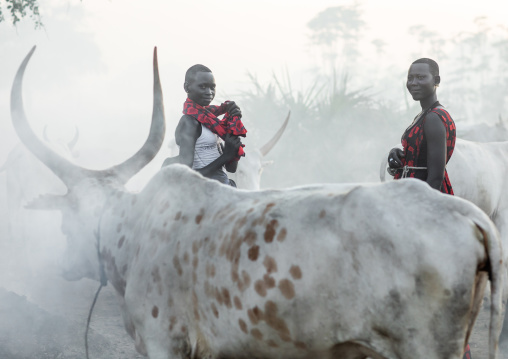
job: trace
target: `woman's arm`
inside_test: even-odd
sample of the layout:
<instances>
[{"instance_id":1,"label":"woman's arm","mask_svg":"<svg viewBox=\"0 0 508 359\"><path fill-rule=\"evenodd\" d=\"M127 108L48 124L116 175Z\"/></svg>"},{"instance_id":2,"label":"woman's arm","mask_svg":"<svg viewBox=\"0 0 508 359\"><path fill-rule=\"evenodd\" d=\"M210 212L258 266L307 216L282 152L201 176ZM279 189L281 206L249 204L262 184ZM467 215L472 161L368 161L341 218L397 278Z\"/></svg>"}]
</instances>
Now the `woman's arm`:
<instances>
[{"instance_id":1,"label":"woman's arm","mask_svg":"<svg viewBox=\"0 0 508 359\"><path fill-rule=\"evenodd\" d=\"M176 143L180 146L180 163L192 167L194 159L195 145L197 140L201 134L201 124L194 118L187 116L182 116L175 132ZM235 158L241 143L238 136L234 136L226 135L224 153L222 154L215 160L206 166L200 169L195 169L204 176L209 176L230 161Z\"/></svg>"},{"instance_id":2,"label":"woman's arm","mask_svg":"<svg viewBox=\"0 0 508 359\"><path fill-rule=\"evenodd\" d=\"M431 112L426 117L424 125L424 131L427 143L427 164L428 174L426 182L433 188L439 190L441 189L443 178L444 180L446 161L446 152L447 148L446 143L446 130L444 124L437 114Z\"/></svg>"}]
</instances>

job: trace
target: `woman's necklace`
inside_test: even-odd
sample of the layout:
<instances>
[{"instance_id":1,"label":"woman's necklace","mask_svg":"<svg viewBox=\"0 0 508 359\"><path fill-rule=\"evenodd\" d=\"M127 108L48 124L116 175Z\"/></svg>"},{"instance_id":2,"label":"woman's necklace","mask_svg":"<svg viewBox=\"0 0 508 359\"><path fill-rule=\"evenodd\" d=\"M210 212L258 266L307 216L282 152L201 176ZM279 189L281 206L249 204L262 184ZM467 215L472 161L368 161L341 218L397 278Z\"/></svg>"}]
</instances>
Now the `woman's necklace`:
<instances>
[{"instance_id":1,"label":"woman's necklace","mask_svg":"<svg viewBox=\"0 0 508 359\"><path fill-rule=\"evenodd\" d=\"M422 111L414 118L413 122L409 125L405 131L406 132L416 124L421 118L425 117L428 112L434 108L440 106L440 105L439 101L436 101L426 109L422 109Z\"/></svg>"}]
</instances>

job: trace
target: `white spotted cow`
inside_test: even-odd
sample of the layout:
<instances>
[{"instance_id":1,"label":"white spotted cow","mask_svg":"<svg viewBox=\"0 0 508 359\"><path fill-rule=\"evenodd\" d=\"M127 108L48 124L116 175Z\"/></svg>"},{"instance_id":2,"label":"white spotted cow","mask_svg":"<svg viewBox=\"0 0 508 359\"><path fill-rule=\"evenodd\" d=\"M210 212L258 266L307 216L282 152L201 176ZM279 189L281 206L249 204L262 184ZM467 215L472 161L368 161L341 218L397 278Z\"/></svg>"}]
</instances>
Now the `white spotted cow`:
<instances>
[{"instance_id":1,"label":"white spotted cow","mask_svg":"<svg viewBox=\"0 0 508 359\"><path fill-rule=\"evenodd\" d=\"M76 280L84 277L99 279L101 261L108 279L118 294L126 328L135 341L137 350L152 359L185 358L252 358L281 359L298 358L391 359L399 358L460 359L478 312L488 275L491 287L490 359L495 359L501 307L501 248L494 225L482 211L467 201L438 193L420 181L409 180L396 183L365 185L317 185L286 190L242 191L205 178L183 165L170 165L159 171L139 194L126 192L122 185L156 155L162 144L165 131L161 89L154 57L154 104L151 129L145 144L133 157L119 165L103 171L91 171L76 166L48 150L32 132L24 114L21 96L21 80L32 50L22 64L16 76L11 97L12 121L22 142L62 179L68 189L67 195L42 197L34 206L61 210L63 218L62 229L68 240L67 278ZM412 225L417 211L418 226Z\"/></svg>"},{"instance_id":2,"label":"white spotted cow","mask_svg":"<svg viewBox=\"0 0 508 359\"><path fill-rule=\"evenodd\" d=\"M470 201L483 210L495 223L500 233L500 237L504 248L508 248L508 193L506 186L508 175L508 141L500 142L474 142L457 138L453 154L447 166L448 173L455 195ZM383 159L380 171L380 181L386 181L387 153ZM506 316L501 337L503 342L508 342L508 316ZM508 266L508 250L504 250L504 258L505 267ZM508 288L505 287L505 296L508 297Z\"/></svg>"}]
</instances>

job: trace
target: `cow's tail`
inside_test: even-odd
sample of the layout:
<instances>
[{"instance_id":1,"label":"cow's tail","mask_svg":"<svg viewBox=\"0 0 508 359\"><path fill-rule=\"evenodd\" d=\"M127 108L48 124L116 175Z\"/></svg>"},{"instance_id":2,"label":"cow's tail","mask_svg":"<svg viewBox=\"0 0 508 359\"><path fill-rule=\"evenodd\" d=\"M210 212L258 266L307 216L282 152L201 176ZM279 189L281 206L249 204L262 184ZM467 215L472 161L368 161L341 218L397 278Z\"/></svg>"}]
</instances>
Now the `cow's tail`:
<instances>
[{"instance_id":1,"label":"cow's tail","mask_svg":"<svg viewBox=\"0 0 508 359\"><path fill-rule=\"evenodd\" d=\"M386 181L386 171L388 163L388 155L384 155L381 161L380 168L380 173L379 175L381 183Z\"/></svg>"},{"instance_id":2,"label":"cow's tail","mask_svg":"<svg viewBox=\"0 0 508 359\"><path fill-rule=\"evenodd\" d=\"M504 271L503 269L502 248L499 234L494 224L481 212L482 218L475 218L473 220L483 236L483 241L487 258L485 268L481 269L488 271L490 281L491 295L490 321L489 334L489 359L496 359L498 350L499 337L502 324L502 307ZM479 302L483 296L483 291L476 293L475 297L480 295Z\"/></svg>"}]
</instances>

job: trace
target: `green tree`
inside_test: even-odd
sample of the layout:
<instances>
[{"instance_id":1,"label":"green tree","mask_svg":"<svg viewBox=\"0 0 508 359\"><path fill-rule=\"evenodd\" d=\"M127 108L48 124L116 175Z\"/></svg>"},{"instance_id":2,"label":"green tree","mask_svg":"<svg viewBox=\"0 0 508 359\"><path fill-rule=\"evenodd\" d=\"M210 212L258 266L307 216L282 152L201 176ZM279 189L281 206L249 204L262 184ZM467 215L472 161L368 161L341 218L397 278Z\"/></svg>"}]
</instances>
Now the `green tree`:
<instances>
[{"instance_id":1,"label":"green tree","mask_svg":"<svg viewBox=\"0 0 508 359\"><path fill-rule=\"evenodd\" d=\"M7 21L4 15L5 7L9 16L10 20L14 26L22 19L28 16L33 20L36 28L42 27L41 17L39 11L39 5L37 0L0 0L0 23Z\"/></svg>"}]
</instances>

